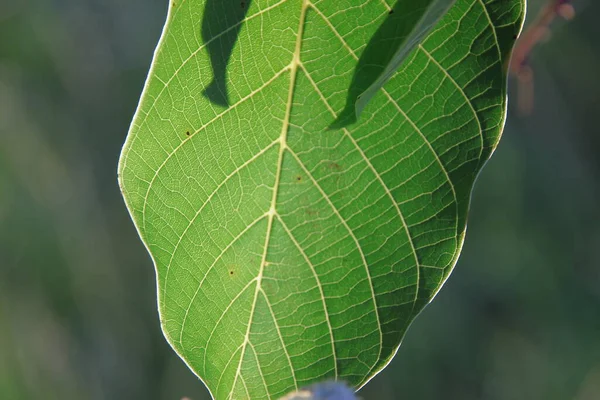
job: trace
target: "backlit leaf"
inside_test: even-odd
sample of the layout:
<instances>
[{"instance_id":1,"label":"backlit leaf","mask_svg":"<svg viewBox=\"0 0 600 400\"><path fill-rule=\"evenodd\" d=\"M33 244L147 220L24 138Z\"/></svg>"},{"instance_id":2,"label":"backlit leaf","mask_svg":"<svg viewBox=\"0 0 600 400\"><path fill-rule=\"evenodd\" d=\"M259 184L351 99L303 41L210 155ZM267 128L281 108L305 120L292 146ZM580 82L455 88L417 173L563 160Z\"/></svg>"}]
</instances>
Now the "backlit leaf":
<instances>
[{"instance_id":1,"label":"backlit leaf","mask_svg":"<svg viewBox=\"0 0 600 400\"><path fill-rule=\"evenodd\" d=\"M476 176L498 143L505 118L505 66L525 10L522 0L458 0L365 108L356 124L335 130L327 129L344 109L357 63L371 39L389 15L391 7L382 0L176 0L171 3L165 28L120 160L119 182L132 218L155 263L161 324L168 342L218 399L278 398L305 386L329 379L343 380L358 388L389 363L412 320L435 295L456 263L464 238L470 193Z\"/></svg>"}]
</instances>

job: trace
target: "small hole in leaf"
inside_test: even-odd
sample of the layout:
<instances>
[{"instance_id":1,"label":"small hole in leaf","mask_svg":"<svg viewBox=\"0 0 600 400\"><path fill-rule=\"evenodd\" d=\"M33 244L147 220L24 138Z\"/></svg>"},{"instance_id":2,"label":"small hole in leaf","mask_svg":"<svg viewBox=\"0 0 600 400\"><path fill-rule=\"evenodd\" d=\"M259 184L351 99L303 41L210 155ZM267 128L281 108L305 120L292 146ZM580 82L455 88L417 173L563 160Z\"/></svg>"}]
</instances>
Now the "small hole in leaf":
<instances>
[{"instance_id":1,"label":"small hole in leaf","mask_svg":"<svg viewBox=\"0 0 600 400\"><path fill-rule=\"evenodd\" d=\"M189 136L190 136L190 132L188 131L186 131L186 135Z\"/></svg>"},{"instance_id":2,"label":"small hole in leaf","mask_svg":"<svg viewBox=\"0 0 600 400\"><path fill-rule=\"evenodd\" d=\"M394 11L395 10L391 9L388 14L390 15L394 13Z\"/></svg>"},{"instance_id":3,"label":"small hole in leaf","mask_svg":"<svg viewBox=\"0 0 600 400\"><path fill-rule=\"evenodd\" d=\"M232 270L230 270L229 273L230 275L234 275L234 271Z\"/></svg>"},{"instance_id":4,"label":"small hole in leaf","mask_svg":"<svg viewBox=\"0 0 600 400\"><path fill-rule=\"evenodd\" d=\"M302 177L303 176L299 175L295 177L295 179L297 182L301 182L302 181Z\"/></svg>"}]
</instances>

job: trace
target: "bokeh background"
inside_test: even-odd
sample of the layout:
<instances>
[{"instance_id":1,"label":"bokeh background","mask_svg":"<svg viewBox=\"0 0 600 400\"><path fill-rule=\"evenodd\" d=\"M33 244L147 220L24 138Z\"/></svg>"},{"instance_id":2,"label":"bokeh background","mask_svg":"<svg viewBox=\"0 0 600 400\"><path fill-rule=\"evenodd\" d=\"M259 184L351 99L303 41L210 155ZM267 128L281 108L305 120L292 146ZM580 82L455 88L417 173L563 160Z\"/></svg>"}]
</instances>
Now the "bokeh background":
<instances>
[{"instance_id":1,"label":"bokeh background","mask_svg":"<svg viewBox=\"0 0 600 400\"><path fill-rule=\"evenodd\" d=\"M171 350L161 335L156 307L154 270L125 209L116 181L116 165L166 14L166 0L0 0L0 399L128 399L208 399L208 392ZM554 23L550 40L535 49L529 60L535 74L535 104L531 115L519 115L512 100L504 136L496 153L479 178L474 192L466 244L455 271L435 300L413 324L394 361L361 392L363 399L491 399L600 400L600 95L600 1L573 0L578 13L574 21ZM532 18L544 0L530 0L528 16Z\"/></svg>"}]
</instances>

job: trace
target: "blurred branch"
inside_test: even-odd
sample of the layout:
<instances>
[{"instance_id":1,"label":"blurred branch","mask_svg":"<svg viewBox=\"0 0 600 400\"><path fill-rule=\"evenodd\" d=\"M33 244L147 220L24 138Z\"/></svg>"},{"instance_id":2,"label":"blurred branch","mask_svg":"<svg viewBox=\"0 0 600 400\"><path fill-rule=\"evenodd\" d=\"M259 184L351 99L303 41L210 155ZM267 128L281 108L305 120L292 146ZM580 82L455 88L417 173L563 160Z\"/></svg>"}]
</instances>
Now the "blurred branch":
<instances>
[{"instance_id":1,"label":"blurred branch","mask_svg":"<svg viewBox=\"0 0 600 400\"><path fill-rule=\"evenodd\" d=\"M518 86L517 99L518 105L518 109L521 114L530 114L533 108L534 98L534 72L528 62L530 54L539 43L546 41L550 38L550 26L557 17L566 20L574 19L575 13L571 0L548 0L548 2L540 11L535 19L522 35L518 41L514 50L509 68L509 74L517 78Z\"/></svg>"}]
</instances>

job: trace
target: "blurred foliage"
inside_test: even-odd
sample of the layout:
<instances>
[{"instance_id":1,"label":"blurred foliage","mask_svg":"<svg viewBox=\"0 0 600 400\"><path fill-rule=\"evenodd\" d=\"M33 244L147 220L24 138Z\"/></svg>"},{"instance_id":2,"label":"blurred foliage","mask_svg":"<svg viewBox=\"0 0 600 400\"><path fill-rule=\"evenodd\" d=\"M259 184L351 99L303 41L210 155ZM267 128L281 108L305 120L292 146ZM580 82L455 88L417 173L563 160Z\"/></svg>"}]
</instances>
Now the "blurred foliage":
<instances>
[{"instance_id":1,"label":"blurred foliage","mask_svg":"<svg viewBox=\"0 0 600 400\"><path fill-rule=\"evenodd\" d=\"M0 2L0 399L16 399L205 399L208 395L202 385L169 348L159 329L153 266L124 208L116 180L117 158L137 102L164 19L167 4L162 0L30 0ZM480 177L474 193L465 248L456 269L436 299L415 322L393 362L359 394L366 399L561 399L590 400L600 398L600 159L600 138L597 119L600 109L600 44L594 39L600 36L600 2L573 0L578 15L571 23L555 23L551 40L536 49L529 60L535 72L535 106L533 114L520 118L511 108L503 140ZM530 0L530 17L543 1Z\"/></svg>"}]
</instances>

